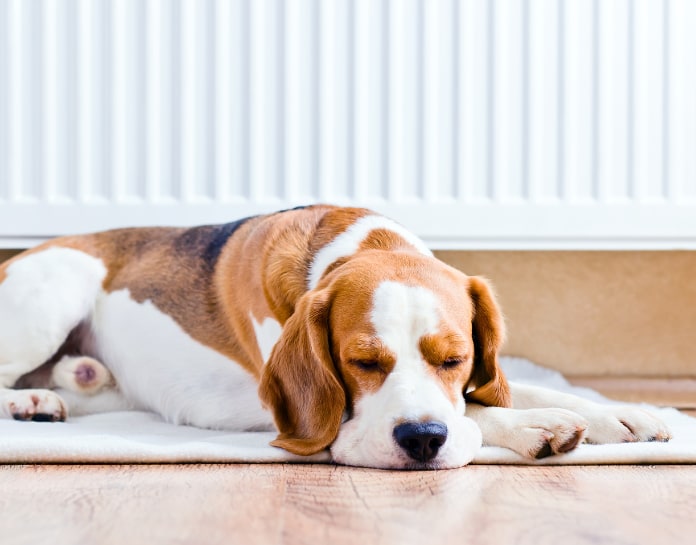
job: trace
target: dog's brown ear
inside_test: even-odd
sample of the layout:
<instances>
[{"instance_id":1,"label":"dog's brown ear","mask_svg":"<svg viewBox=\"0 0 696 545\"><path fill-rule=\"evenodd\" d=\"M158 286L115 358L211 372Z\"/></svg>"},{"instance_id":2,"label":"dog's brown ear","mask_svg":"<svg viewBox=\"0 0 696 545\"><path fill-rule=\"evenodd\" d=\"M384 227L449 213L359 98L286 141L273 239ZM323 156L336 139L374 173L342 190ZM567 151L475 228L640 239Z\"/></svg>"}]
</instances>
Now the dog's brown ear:
<instances>
[{"instance_id":1,"label":"dog's brown ear","mask_svg":"<svg viewBox=\"0 0 696 545\"><path fill-rule=\"evenodd\" d=\"M512 403L510 392L506 379L498 363L498 354L504 339L505 330L503 318L488 282L478 277L469 277L469 295L473 305L472 328L472 333L474 345L474 366L469 385L475 388L466 394L467 399L486 406L511 407Z\"/></svg>"},{"instance_id":2,"label":"dog's brown ear","mask_svg":"<svg viewBox=\"0 0 696 545\"><path fill-rule=\"evenodd\" d=\"M276 344L266 365L260 382L259 393L262 402L271 409L280 434L272 444L299 455L309 455L319 452L333 442L338 433L346 401L344 390L333 363L329 344L328 323L331 300L329 288L318 292L309 292L300 299L294 312L286 322L281 337Z\"/></svg>"}]
</instances>

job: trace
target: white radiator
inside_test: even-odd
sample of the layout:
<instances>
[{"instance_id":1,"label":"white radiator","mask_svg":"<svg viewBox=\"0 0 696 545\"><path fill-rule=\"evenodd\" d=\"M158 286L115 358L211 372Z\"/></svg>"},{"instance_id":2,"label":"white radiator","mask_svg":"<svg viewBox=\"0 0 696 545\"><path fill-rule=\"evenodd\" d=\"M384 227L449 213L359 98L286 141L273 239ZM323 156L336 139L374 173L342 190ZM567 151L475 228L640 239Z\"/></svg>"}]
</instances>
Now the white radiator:
<instances>
[{"instance_id":1,"label":"white radiator","mask_svg":"<svg viewBox=\"0 0 696 545\"><path fill-rule=\"evenodd\" d=\"M52 235L127 225L209 223L308 202L321 201L375 207L414 229L436 248L696 248L696 1L685 0L0 0L0 246L23 246Z\"/></svg>"}]
</instances>

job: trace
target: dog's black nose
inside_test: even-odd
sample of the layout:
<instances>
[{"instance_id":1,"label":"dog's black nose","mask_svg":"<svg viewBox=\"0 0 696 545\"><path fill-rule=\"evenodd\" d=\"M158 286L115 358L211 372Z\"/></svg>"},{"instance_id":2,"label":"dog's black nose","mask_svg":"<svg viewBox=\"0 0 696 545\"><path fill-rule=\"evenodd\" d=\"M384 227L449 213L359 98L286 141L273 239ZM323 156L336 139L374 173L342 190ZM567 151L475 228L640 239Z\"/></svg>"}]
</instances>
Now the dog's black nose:
<instances>
[{"instance_id":1,"label":"dog's black nose","mask_svg":"<svg viewBox=\"0 0 696 545\"><path fill-rule=\"evenodd\" d=\"M393 433L394 438L401 448L413 459L420 462L426 462L431 460L435 457L447 438L447 426L439 422L434 421L430 422L406 422L395 427Z\"/></svg>"}]
</instances>

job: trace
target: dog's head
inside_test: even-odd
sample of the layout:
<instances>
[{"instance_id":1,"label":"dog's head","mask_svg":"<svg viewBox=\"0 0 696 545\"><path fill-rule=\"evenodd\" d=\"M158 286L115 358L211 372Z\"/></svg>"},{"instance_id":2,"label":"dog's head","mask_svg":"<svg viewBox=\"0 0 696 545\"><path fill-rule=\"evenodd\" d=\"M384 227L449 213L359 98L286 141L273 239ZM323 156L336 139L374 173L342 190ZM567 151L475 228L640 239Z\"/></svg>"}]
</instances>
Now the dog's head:
<instances>
[{"instance_id":1,"label":"dog's head","mask_svg":"<svg viewBox=\"0 0 696 545\"><path fill-rule=\"evenodd\" d=\"M289 318L265 368L260 388L261 399L271 408L280 433L274 444L296 454L309 455L330 446L333 459L338 463L385 468L445 468L461 466L471 461L481 444L481 434L474 422L465 417L465 397L485 405L510 406L510 397L506 381L498 366L497 354L503 338L503 320L487 282L477 277L469 277L433 258L413 253L366 251L326 275L316 288L304 294Z\"/></svg>"}]
</instances>

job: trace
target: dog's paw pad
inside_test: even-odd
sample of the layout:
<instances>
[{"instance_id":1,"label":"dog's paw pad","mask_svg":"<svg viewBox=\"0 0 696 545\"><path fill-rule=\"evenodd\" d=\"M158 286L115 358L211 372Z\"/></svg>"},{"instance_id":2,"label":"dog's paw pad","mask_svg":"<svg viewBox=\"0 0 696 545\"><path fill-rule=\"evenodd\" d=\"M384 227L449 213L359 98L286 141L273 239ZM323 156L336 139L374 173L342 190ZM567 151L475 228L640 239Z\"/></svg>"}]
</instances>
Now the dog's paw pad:
<instances>
[{"instance_id":1,"label":"dog's paw pad","mask_svg":"<svg viewBox=\"0 0 696 545\"><path fill-rule=\"evenodd\" d=\"M556 453L565 453L573 450L582 442L586 428L587 427L583 425L578 427L573 431L571 431L569 435L564 438L564 442L560 443L556 449Z\"/></svg>"},{"instance_id":2,"label":"dog's paw pad","mask_svg":"<svg viewBox=\"0 0 696 545\"><path fill-rule=\"evenodd\" d=\"M82 356L64 356L55 366L52 373L53 382L59 387L75 392L92 395L113 383L112 375L102 363L92 357Z\"/></svg>"},{"instance_id":3,"label":"dog's paw pad","mask_svg":"<svg viewBox=\"0 0 696 545\"><path fill-rule=\"evenodd\" d=\"M13 419L23 421L51 422L64 421L67 416L67 408L64 401L55 392L48 390L18 390L9 392L9 399L6 400L7 408L6 410Z\"/></svg>"},{"instance_id":4,"label":"dog's paw pad","mask_svg":"<svg viewBox=\"0 0 696 545\"><path fill-rule=\"evenodd\" d=\"M645 410L636 407L608 406L595 412L589 416L590 426L587 439L588 442L597 444L631 442L667 442L672 438L671 433L667 426L658 418Z\"/></svg>"},{"instance_id":5,"label":"dog's paw pad","mask_svg":"<svg viewBox=\"0 0 696 545\"><path fill-rule=\"evenodd\" d=\"M554 433L544 428L541 433L542 440L540 444L537 448L530 451L531 458L539 459L558 454L566 453L573 450L581 443L584 436L585 428L583 425L562 429L556 429Z\"/></svg>"},{"instance_id":6,"label":"dog's paw pad","mask_svg":"<svg viewBox=\"0 0 696 545\"><path fill-rule=\"evenodd\" d=\"M561 409L529 409L520 412L519 420L516 425L516 432L510 438L511 442L509 447L529 458L539 459L558 454L566 453L574 449L583 441L587 423L581 416L574 412Z\"/></svg>"},{"instance_id":7,"label":"dog's paw pad","mask_svg":"<svg viewBox=\"0 0 696 545\"><path fill-rule=\"evenodd\" d=\"M550 456L555 454L552 448L550 440L553 436L549 436L547 439L543 440L541 444L536 452L530 451L531 457L538 459L542 459Z\"/></svg>"}]
</instances>

